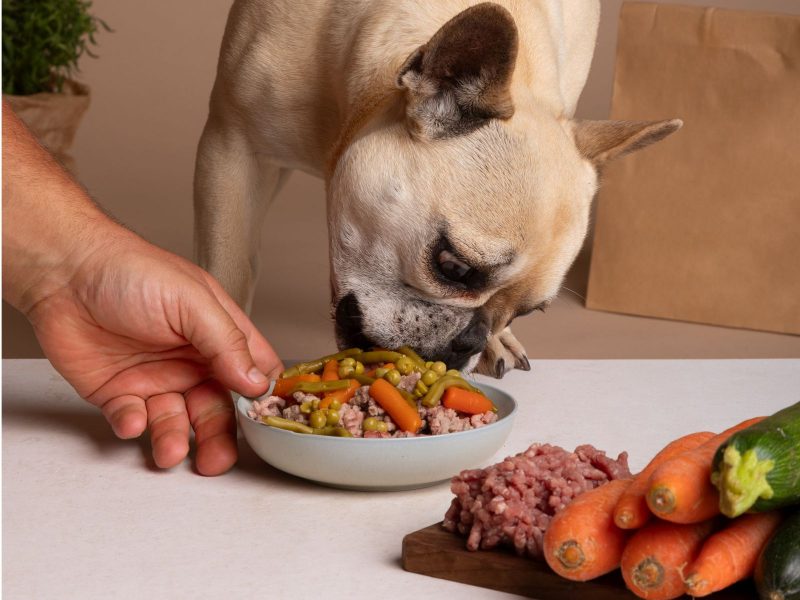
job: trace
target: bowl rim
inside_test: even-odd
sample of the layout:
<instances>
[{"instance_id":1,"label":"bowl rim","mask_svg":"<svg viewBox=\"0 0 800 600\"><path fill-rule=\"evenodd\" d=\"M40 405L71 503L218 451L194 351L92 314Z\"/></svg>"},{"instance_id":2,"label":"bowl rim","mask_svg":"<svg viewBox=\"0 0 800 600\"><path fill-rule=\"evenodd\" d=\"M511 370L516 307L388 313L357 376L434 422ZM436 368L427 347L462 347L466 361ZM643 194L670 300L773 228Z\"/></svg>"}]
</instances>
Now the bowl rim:
<instances>
[{"instance_id":1,"label":"bowl rim","mask_svg":"<svg viewBox=\"0 0 800 600\"><path fill-rule=\"evenodd\" d=\"M518 408L518 403L510 393L488 384L473 382L476 386L490 389L503 395L511 402L511 410L505 415L494 422L478 428L445 434L395 438L378 438L346 437L315 435L290 431L271 426L251 418L245 411L245 402L252 402L254 398L249 398L236 394L236 411L240 417L259 427L274 431L278 435L284 435L302 438L312 438L319 443L410 443L433 443L429 440L437 441L443 439L454 439L454 436L477 435L477 432L485 431L494 429L498 426L512 422ZM275 381L273 380L265 393L261 397L268 395L274 387Z\"/></svg>"}]
</instances>

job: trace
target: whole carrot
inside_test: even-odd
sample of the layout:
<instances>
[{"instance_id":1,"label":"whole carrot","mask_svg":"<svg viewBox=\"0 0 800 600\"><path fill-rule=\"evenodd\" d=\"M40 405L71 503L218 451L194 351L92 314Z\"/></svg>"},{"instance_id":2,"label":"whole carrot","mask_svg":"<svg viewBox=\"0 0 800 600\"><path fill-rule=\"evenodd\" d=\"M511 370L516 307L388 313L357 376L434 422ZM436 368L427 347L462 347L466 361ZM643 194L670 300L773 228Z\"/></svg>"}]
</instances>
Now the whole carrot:
<instances>
[{"instance_id":1,"label":"whole carrot","mask_svg":"<svg viewBox=\"0 0 800 600\"><path fill-rule=\"evenodd\" d=\"M635 476L631 484L621 497L614 511L614 521L617 526L624 529L637 529L643 526L650 518L652 514L647 505L646 496L649 486L649 480L651 475L660 465L682 453L697 447L714 436L712 432L697 432L679 438L671 442L659 452L655 456L642 471Z\"/></svg>"},{"instance_id":2,"label":"whole carrot","mask_svg":"<svg viewBox=\"0 0 800 600\"><path fill-rule=\"evenodd\" d=\"M355 392L362 386L357 380L349 380L350 386L345 389L326 393L320 402L319 407L322 410L329 408L329 407L334 400L338 400L340 404L346 404L355 394Z\"/></svg>"},{"instance_id":3,"label":"whole carrot","mask_svg":"<svg viewBox=\"0 0 800 600\"><path fill-rule=\"evenodd\" d=\"M681 569L696 558L704 540L713 530L713 520L692 524L677 524L659 520L655 520L637 531L627 543L623 552L620 565L622 574L628 589L641 598L652 600L669 600L682 596L685 590Z\"/></svg>"},{"instance_id":4,"label":"whole carrot","mask_svg":"<svg viewBox=\"0 0 800 600\"><path fill-rule=\"evenodd\" d=\"M370 386L369 392L371 397L385 410L401 430L409 432L416 433L421 428L422 424L421 419L417 410L409 405L399 391L390 383L383 379L376 379Z\"/></svg>"},{"instance_id":5,"label":"whole carrot","mask_svg":"<svg viewBox=\"0 0 800 600\"><path fill-rule=\"evenodd\" d=\"M295 385L301 382L315 382L320 381L320 376L315 374L304 374L286 378L278 379L272 392L273 395L285 398L287 398Z\"/></svg>"},{"instance_id":6,"label":"whole carrot","mask_svg":"<svg viewBox=\"0 0 800 600\"><path fill-rule=\"evenodd\" d=\"M686 571L685 591L695 597L703 597L720 590L750 576L753 572L760 551L781 521L781 514L775 511L755 514L747 514L730 521L725 528L709 537L703 545L699 555Z\"/></svg>"},{"instance_id":7,"label":"whole carrot","mask_svg":"<svg viewBox=\"0 0 800 600\"><path fill-rule=\"evenodd\" d=\"M651 475L646 498L649 509L658 517L675 523L689 523L703 521L719 514L719 498L717 490L710 482L710 476L713 457L717 449L730 435L763 419L758 417L740 423L713 437L694 449L683 453L661 464Z\"/></svg>"},{"instance_id":8,"label":"whole carrot","mask_svg":"<svg viewBox=\"0 0 800 600\"><path fill-rule=\"evenodd\" d=\"M629 532L619 528L613 523L613 509L621 495L632 480L615 480L601 485L578 496L554 517L546 530L543 540L544 555L548 564L555 572L563 577L576 581L585 581L600 576L613 570L618 567Z\"/></svg>"},{"instance_id":9,"label":"whole carrot","mask_svg":"<svg viewBox=\"0 0 800 600\"><path fill-rule=\"evenodd\" d=\"M338 372L338 361L334 359L331 359L324 364L323 371L321 378L322 381L331 381L339 379Z\"/></svg>"},{"instance_id":10,"label":"whole carrot","mask_svg":"<svg viewBox=\"0 0 800 600\"><path fill-rule=\"evenodd\" d=\"M468 390L455 387L450 387L444 392L442 404L447 408L471 415L491 412L494 408L492 401L484 395Z\"/></svg>"}]
</instances>

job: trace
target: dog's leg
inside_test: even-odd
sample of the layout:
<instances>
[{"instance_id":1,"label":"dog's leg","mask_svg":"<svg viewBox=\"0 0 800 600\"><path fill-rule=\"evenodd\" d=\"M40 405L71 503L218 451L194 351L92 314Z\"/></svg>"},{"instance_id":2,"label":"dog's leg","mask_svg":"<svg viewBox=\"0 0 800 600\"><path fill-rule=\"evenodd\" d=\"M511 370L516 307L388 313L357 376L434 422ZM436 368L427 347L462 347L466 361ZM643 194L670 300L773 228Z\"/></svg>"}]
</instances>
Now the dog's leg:
<instances>
[{"instance_id":1,"label":"dog's leg","mask_svg":"<svg viewBox=\"0 0 800 600\"><path fill-rule=\"evenodd\" d=\"M521 369L526 371L530 370L530 364L524 348L512 333L508 326L498 333L493 335L489 340L476 368L477 372L497 378L502 378L504 374L513 368Z\"/></svg>"},{"instance_id":2,"label":"dog's leg","mask_svg":"<svg viewBox=\"0 0 800 600\"><path fill-rule=\"evenodd\" d=\"M252 151L244 135L209 118L199 144L195 174L195 255L200 266L209 271L244 310L249 313L252 303L260 262L259 254L262 224L267 208L291 172L272 165Z\"/></svg>"}]
</instances>

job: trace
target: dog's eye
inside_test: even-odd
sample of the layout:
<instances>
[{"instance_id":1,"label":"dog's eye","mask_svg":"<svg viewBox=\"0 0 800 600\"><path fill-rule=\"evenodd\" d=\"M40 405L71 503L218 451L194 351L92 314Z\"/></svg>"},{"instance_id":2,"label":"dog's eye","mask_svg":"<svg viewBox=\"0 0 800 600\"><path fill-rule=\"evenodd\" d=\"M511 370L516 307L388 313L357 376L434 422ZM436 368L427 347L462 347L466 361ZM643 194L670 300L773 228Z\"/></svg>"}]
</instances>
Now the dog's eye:
<instances>
[{"instance_id":1,"label":"dog's eye","mask_svg":"<svg viewBox=\"0 0 800 600\"><path fill-rule=\"evenodd\" d=\"M438 254L437 261L438 267L442 275L449 280L458 283L464 283L473 272L472 268L460 260L447 250L443 250Z\"/></svg>"}]
</instances>

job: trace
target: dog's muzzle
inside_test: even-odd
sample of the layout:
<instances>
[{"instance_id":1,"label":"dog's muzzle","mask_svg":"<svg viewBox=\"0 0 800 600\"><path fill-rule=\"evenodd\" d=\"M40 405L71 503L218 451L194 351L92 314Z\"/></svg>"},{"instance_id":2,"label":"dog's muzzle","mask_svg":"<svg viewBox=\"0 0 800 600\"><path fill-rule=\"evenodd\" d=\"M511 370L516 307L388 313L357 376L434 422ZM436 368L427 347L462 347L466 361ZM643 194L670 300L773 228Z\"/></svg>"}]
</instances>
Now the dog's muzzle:
<instances>
[{"instance_id":1,"label":"dog's muzzle","mask_svg":"<svg viewBox=\"0 0 800 600\"><path fill-rule=\"evenodd\" d=\"M462 369L468 362L470 358L483 351L487 342L489 327L477 311L468 325L453 338L440 343L438 347L430 348L417 348L431 360L440 360L446 363L449 368ZM397 347L404 345L409 342L400 338L389 342L379 343L368 338L363 332L362 315L357 298L353 293L349 293L338 302L335 311L335 322L337 338L342 347L358 347L366 349L376 346L385 345Z\"/></svg>"}]
</instances>

